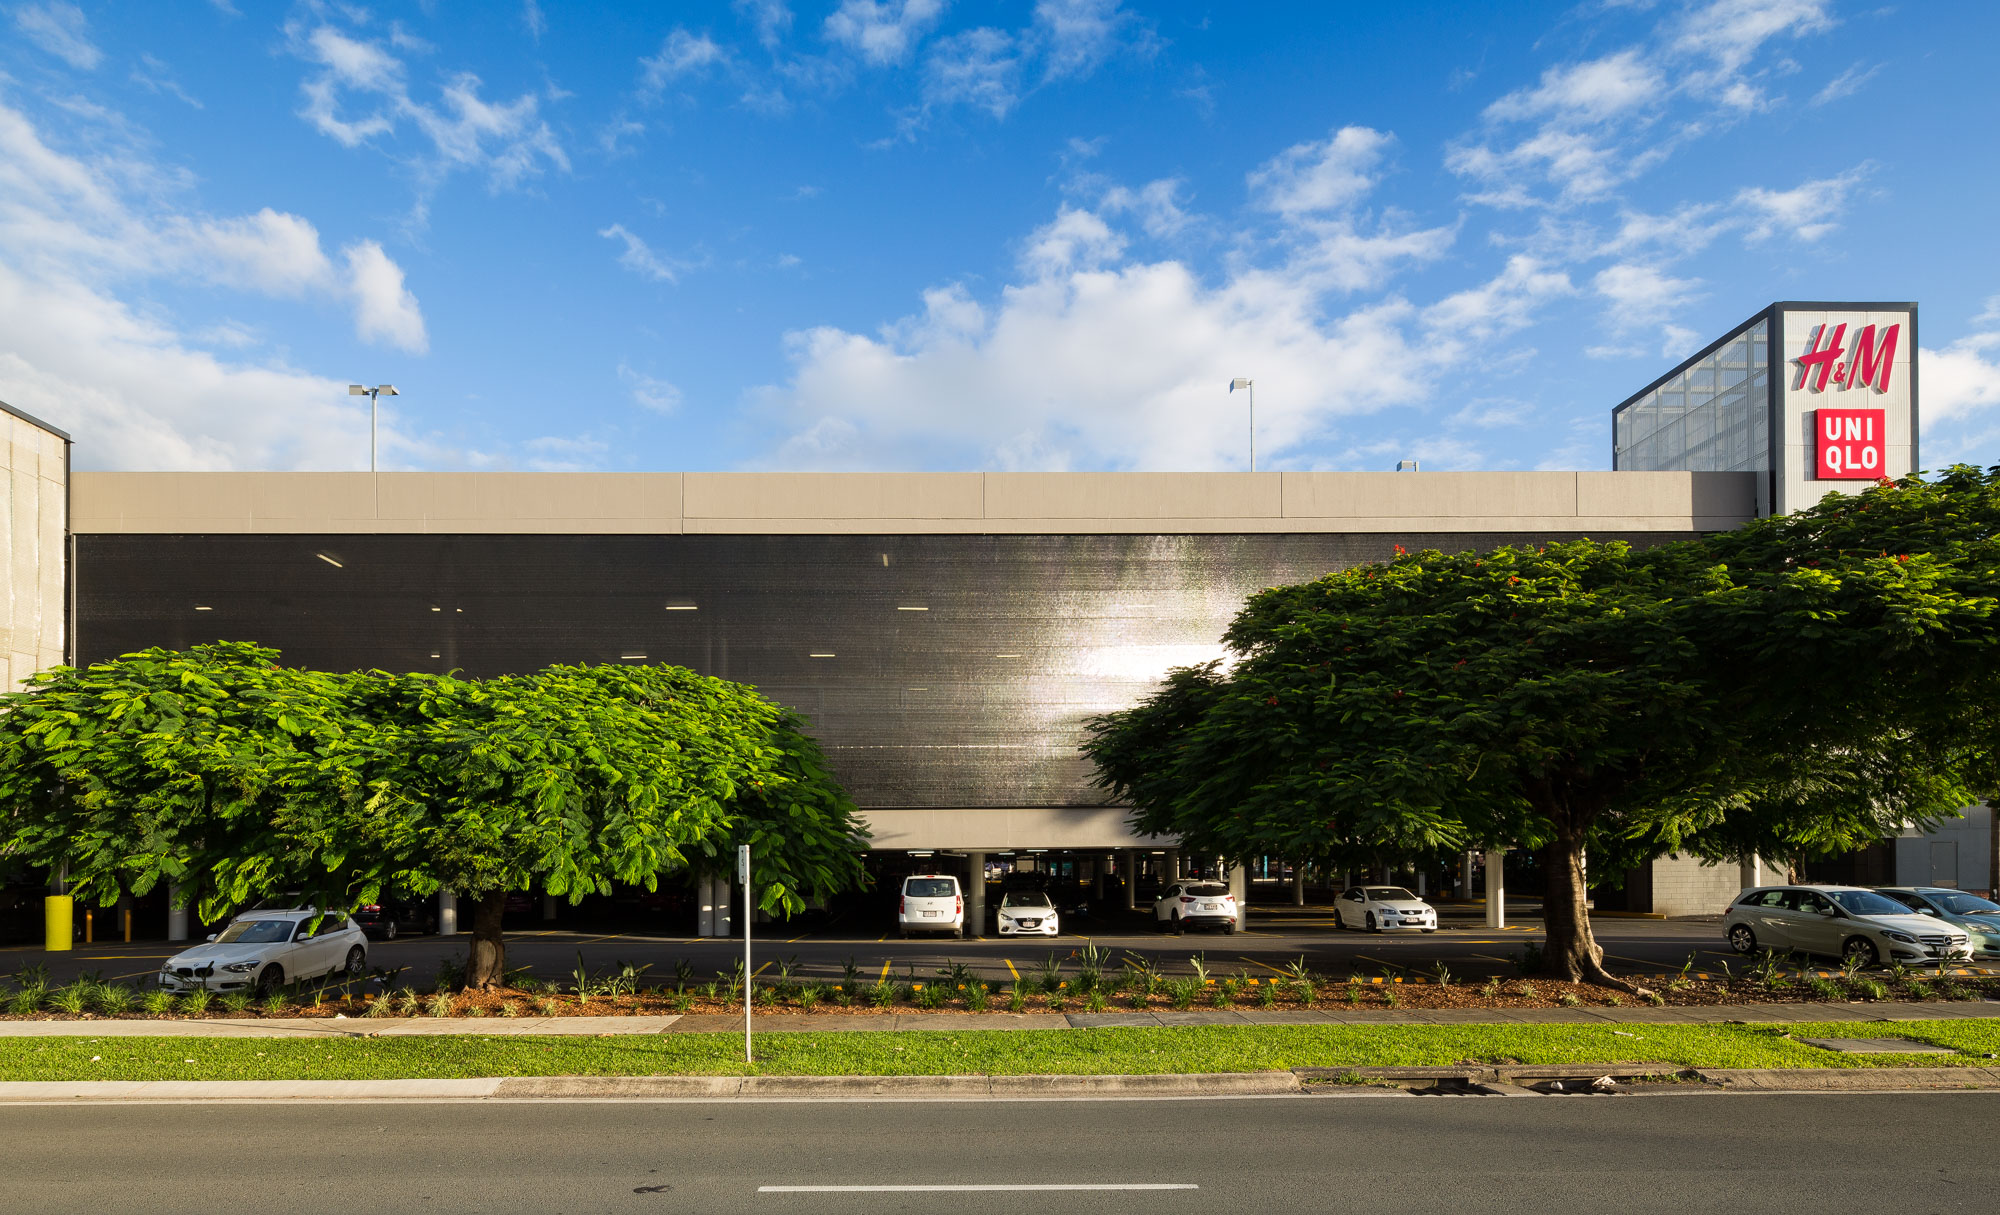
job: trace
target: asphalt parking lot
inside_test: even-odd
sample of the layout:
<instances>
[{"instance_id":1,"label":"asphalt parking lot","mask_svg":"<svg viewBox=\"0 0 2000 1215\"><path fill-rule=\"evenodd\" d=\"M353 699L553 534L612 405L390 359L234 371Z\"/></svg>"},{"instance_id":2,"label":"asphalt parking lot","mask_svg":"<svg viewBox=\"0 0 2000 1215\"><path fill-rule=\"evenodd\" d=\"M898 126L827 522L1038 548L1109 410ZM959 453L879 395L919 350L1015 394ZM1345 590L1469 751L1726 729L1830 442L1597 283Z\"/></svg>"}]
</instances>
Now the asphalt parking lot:
<instances>
[{"instance_id":1,"label":"asphalt parking lot","mask_svg":"<svg viewBox=\"0 0 2000 1215\"><path fill-rule=\"evenodd\" d=\"M1054 954L1064 958L1090 944L1106 951L1114 967L1129 953L1145 957L1166 974L1189 974L1191 957L1199 955L1211 974L1273 975L1301 957L1315 973L1343 978L1350 974L1432 977L1441 962L1455 979L1514 975L1516 954L1543 938L1535 904L1509 908L1520 919L1502 931L1485 928L1480 906L1440 902L1440 931L1371 933L1334 929L1329 907L1253 906L1248 930L1233 935L1198 933L1176 936L1147 931L1143 915L1053 939L937 938L900 939L887 922L873 935L838 928L787 935L784 925L760 925L752 943L757 969L767 975L783 965L802 978L839 979L850 961L866 980L910 974L925 978L950 962L962 962L991 982L1006 984ZM672 982L681 961L701 983L733 967L743 952L741 939L592 933L543 929L509 933L508 966L528 966L542 979L561 981L582 961L593 972L627 962L646 967L646 982ZM1678 969L1693 955L1698 971L1731 957L1715 920L1667 920L1601 915L1592 922L1611 971L1653 975ZM45 964L56 983L90 970L107 979L142 980L181 947L162 942L82 945L53 955L32 947L0 948L0 976L36 963ZM410 936L370 944L371 966L407 968L407 980L421 985L445 960L463 957L469 937Z\"/></svg>"}]
</instances>

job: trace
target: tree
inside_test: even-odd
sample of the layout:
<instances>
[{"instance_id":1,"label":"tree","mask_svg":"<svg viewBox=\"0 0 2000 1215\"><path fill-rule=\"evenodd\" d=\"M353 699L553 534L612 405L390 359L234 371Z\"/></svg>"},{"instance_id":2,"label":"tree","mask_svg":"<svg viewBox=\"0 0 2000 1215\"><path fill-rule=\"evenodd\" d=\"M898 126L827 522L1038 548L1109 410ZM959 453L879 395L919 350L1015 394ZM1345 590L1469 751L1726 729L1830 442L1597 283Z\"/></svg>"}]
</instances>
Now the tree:
<instances>
[{"instance_id":1,"label":"tree","mask_svg":"<svg viewBox=\"0 0 2000 1215\"><path fill-rule=\"evenodd\" d=\"M1721 537L1636 550L1626 544L1582 541L1477 554L1416 553L1254 595L1225 635L1236 665L1177 673L1153 699L1094 721L1086 750L1098 764L1100 783L1135 806L1134 827L1227 855L1320 856L1342 850L1515 845L1539 850L1547 878L1545 971L1625 988L1605 971L1588 923L1584 858L1593 845L1624 860L1678 849L1713 855L1812 842L1842 846L1877 837L1885 825L1934 821L1991 784L1991 745L1976 708L1994 687L1994 476L1963 469L1939 485L1890 485ZM1826 664L1844 677L1829 688Z\"/></svg>"},{"instance_id":2,"label":"tree","mask_svg":"<svg viewBox=\"0 0 2000 1215\"><path fill-rule=\"evenodd\" d=\"M655 887L659 873L723 867L738 842L753 844L762 907L777 913L863 880L854 809L797 716L742 686L671 667L565 667L491 680L368 672L340 675L282 669L273 651L229 643L178 653L152 650L86 669L47 672L0 717L0 803L12 849L45 865L67 865L78 892L102 900L174 880L210 920L285 889L330 910L373 900L389 889L424 895L449 887L474 906L468 986L489 986L505 975L504 898L534 882L572 902L621 882Z\"/></svg>"}]
</instances>

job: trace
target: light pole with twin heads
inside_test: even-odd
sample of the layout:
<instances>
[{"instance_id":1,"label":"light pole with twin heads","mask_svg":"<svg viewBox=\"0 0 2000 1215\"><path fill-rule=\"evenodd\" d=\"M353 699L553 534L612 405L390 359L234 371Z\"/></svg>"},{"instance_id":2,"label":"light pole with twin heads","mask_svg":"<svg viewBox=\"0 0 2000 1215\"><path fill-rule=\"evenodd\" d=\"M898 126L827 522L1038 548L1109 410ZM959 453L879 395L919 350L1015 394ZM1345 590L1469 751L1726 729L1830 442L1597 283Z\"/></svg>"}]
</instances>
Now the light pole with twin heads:
<instances>
[{"instance_id":1,"label":"light pole with twin heads","mask_svg":"<svg viewBox=\"0 0 2000 1215\"><path fill-rule=\"evenodd\" d=\"M1249 471L1256 472L1254 405L1254 389L1253 380L1246 378L1233 378L1228 389L1231 393L1240 388L1248 391L1249 419Z\"/></svg>"},{"instance_id":2,"label":"light pole with twin heads","mask_svg":"<svg viewBox=\"0 0 2000 1215\"><path fill-rule=\"evenodd\" d=\"M400 392L392 385L381 385L371 388L358 384L349 384L348 389L350 396L368 396L371 401L370 456L370 472L377 472L377 421L378 417L377 398L381 395L397 396Z\"/></svg>"}]
</instances>

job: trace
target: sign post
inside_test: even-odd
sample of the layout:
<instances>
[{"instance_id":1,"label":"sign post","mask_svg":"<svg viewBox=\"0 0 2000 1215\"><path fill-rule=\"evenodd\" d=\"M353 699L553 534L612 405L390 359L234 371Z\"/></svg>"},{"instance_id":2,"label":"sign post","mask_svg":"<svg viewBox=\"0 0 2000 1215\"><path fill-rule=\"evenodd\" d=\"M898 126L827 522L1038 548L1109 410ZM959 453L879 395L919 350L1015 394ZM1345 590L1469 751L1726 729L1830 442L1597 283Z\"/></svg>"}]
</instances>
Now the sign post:
<instances>
[{"instance_id":1,"label":"sign post","mask_svg":"<svg viewBox=\"0 0 2000 1215\"><path fill-rule=\"evenodd\" d=\"M751 959L752 905L751 867L750 847L746 844L738 847L738 869L743 888L743 931L744 953L743 969L744 977L744 1040L746 1064L753 1061L751 1019L753 976Z\"/></svg>"}]
</instances>

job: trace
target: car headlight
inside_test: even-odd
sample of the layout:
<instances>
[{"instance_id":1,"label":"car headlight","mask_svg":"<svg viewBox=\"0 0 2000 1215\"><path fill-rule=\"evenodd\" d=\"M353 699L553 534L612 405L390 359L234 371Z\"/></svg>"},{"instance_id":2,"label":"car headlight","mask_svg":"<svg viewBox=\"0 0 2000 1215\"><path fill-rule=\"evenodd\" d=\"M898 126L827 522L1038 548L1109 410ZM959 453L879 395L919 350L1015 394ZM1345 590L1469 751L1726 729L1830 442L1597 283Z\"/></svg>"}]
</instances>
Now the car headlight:
<instances>
[{"instance_id":1,"label":"car headlight","mask_svg":"<svg viewBox=\"0 0 2000 1215\"><path fill-rule=\"evenodd\" d=\"M250 960L226 964L221 969L235 973L245 973L254 969L261 964L259 959Z\"/></svg>"},{"instance_id":2,"label":"car headlight","mask_svg":"<svg viewBox=\"0 0 2000 1215\"><path fill-rule=\"evenodd\" d=\"M1916 944L1916 939L1912 936L1899 931L1898 930L1883 930L1885 936L1892 940L1905 943Z\"/></svg>"}]
</instances>

